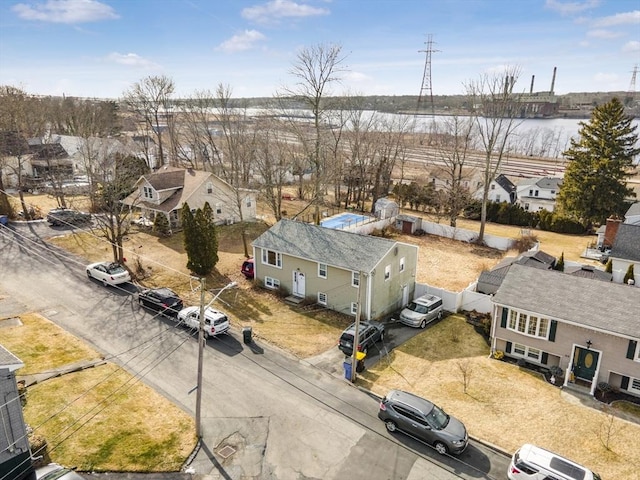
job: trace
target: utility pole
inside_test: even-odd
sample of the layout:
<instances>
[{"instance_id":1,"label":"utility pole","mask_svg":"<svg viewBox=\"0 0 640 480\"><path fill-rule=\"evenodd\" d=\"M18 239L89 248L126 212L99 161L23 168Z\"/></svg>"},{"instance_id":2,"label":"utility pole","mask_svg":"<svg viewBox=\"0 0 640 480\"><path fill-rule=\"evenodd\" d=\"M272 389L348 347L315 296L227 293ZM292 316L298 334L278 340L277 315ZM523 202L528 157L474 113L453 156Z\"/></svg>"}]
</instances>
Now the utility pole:
<instances>
[{"instance_id":1,"label":"utility pole","mask_svg":"<svg viewBox=\"0 0 640 480\"><path fill-rule=\"evenodd\" d=\"M363 291L362 284L364 276L362 271L358 272L359 277L357 297L357 302L356 317L354 331L354 335L353 348L351 362L352 367L351 370L351 382L354 382L356 378L357 356L359 341L359 335L361 316L362 306L362 293Z\"/></svg>"},{"instance_id":2,"label":"utility pole","mask_svg":"<svg viewBox=\"0 0 640 480\"><path fill-rule=\"evenodd\" d=\"M199 441L202 437L201 426L201 411L202 389L203 365L203 355L205 339L204 334L205 308L205 277L200 277L200 308L199 317L198 340L198 357L197 380L196 405L196 436Z\"/></svg>"}]
</instances>

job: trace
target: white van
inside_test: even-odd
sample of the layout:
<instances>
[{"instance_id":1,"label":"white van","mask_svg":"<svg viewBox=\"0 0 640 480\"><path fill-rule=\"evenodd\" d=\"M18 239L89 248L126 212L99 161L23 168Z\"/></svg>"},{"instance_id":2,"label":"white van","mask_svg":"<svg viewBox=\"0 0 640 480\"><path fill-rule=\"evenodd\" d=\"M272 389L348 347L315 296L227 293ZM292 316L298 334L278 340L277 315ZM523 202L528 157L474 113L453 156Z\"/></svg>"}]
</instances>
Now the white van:
<instances>
[{"instance_id":1,"label":"white van","mask_svg":"<svg viewBox=\"0 0 640 480\"><path fill-rule=\"evenodd\" d=\"M530 444L524 444L513 456L507 473L510 480L546 480L550 479L559 480L602 480L599 475L576 463L544 449L535 446Z\"/></svg>"},{"instance_id":2,"label":"white van","mask_svg":"<svg viewBox=\"0 0 640 480\"><path fill-rule=\"evenodd\" d=\"M204 335L207 338L225 333L230 329L230 323L228 317L223 313L210 307L205 308ZM181 309L177 316L177 321L190 328L197 330L199 327L199 320L200 306L192 306Z\"/></svg>"},{"instance_id":3,"label":"white van","mask_svg":"<svg viewBox=\"0 0 640 480\"><path fill-rule=\"evenodd\" d=\"M428 323L436 319L442 318L443 312L443 302L440 297L433 295L427 294L416 299L401 311L400 318L400 322L408 326L425 328Z\"/></svg>"}]
</instances>

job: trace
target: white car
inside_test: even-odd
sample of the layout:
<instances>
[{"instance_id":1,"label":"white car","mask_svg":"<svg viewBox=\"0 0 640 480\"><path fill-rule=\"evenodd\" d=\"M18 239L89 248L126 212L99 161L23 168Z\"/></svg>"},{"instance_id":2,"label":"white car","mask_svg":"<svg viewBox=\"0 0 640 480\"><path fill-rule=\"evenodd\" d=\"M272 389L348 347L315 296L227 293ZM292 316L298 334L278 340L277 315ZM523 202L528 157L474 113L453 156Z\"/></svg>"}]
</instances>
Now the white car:
<instances>
[{"instance_id":1,"label":"white car","mask_svg":"<svg viewBox=\"0 0 640 480\"><path fill-rule=\"evenodd\" d=\"M228 317L223 313L208 306L205 310L204 333L205 338L207 338L225 333L230 329L230 323ZM199 329L199 320L200 306L192 306L182 309L177 316L177 321L192 329Z\"/></svg>"},{"instance_id":2,"label":"white car","mask_svg":"<svg viewBox=\"0 0 640 480\"><path fill-rule=\"evenodd\" d=\"M90 264L86 267L86 271L88 278L93 278L102 282L104 286L112 285L113 286L132 281L128 271L118 263L114 262L98 262Z\"/></svg>"},{"instance_id":3,"label":"white car","mask_svg":"<svg viewBox=\"0 0 640 480\"><path fill-rule=\"evenodd\" d=\"M82 476L72 470L55 463L51 463L43 467L37 468L35 471L37 480L85 480Z\"/></svg>"}]
</instances>

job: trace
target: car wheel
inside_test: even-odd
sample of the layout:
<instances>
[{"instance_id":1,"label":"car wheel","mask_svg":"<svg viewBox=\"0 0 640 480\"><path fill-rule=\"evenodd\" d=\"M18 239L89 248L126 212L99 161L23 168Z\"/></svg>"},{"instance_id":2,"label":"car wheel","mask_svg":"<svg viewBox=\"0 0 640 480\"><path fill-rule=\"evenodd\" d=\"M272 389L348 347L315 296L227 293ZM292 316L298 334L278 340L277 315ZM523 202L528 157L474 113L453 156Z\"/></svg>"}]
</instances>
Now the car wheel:
<instances>
[{"instance_id":1,"label":"car wheel","mask_svg":"<svg viewBox=\"0 0 640 480\"><path fill-rule=\"evenodd\" d=\"M379 340L380 341L382 342L384 339L384 332L381 332Z\"/></svg>"},{"instance_id":2,"label":"car wheel","mask_svg":"<svg viewBox=\"0 0 640 480\"><path fill-rule=\"evenodd\" d=\"M442 309L440 312L439 310L438 317L439 320L442 319L443 315Z\"/></svg>"},{"instance_id":3,"label":"car wheel","mask_svg":"<svg viewBox=\"0 0 640 480\"><path fill-rule=\"evenodd\" d=\"M427 324L426 320L423 320L420 324L420 328L423 329L425 328Z\"/></svg>"},{"instance_id":4,"label":"car wheel","mask_svg":"<svg viewBox=\"0 0 640 480\"><path fill-rule=\"evenodd\" d=\"M86 271L87 275L87 276L89 279L93 277L92 276L90 270L88 270Z\"/></svg>"},{"instance_id":5,"label":"car wheel","mask_svg":"<svg viewBox=\"0 0 640 480\"><path fill-rule=\"evenodd\" d=\"M443 443L438 441L434 443L434 447L437 452L442 455L444 455L448 453L448 449L446 445Z\"/></svg>"},{"instance_id":6,"label":"car wheel","mask_svg":"<svg viewBox=\"0 0 640 480\"><path fill-rule=\"evenodd\" d=\"M138 302L141 307L144 307L144 302L142 298L140 298L139 297Z\"/></svg>"},{"instance_id":7,"label":"car wheel","mask_svg":"<svg viewBox=\"0 0 640 480\"><path fill-rule=\"evenodd\" d=\"M102 282L105 287L108 287L109 285L106 279L103 279Z\"/></svg>"},{"instance_id":8,"label":"car wheel","mask_svg":"<svg viewBox=\"0 0 640 480\"><path fill-rule=\"evenodd\" d=\"M390 432L394 432L397 430L397 426L395 422L391 420L386 420L385 423L386 429Z\"/></svg>"},{"instance_id":9,"label":"car wheel","mask_svg":"<svg viewBox=\"0 0 640 480\"><path fill-rule=\"evenodd\" d=\"M207 341L210 337L210 336L209 332L207 332L206 330L202 333L204 333L204 337Z\"/></svg>"}]
</instances>

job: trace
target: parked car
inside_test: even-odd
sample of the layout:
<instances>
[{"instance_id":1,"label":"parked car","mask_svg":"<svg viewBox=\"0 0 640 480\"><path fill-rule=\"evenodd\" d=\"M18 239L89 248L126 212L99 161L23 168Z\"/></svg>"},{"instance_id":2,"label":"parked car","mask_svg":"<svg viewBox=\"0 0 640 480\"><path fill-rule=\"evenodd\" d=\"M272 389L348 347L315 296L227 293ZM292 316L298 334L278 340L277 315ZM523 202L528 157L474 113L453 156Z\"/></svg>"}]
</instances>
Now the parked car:
<instances>
[{"instance_id":1,"label":"parked car","mask_svg":"<svg viewBox=\"0 0 640 480\"><path fill-rule=\"evenodd\" d=\"M384 340L384 325L365 321L361 321L359 326L357 350L366 354L370 348L374 346L376 342ZM345 355L350 356L353 354L353 348L355 332L355 323L353 323L343 331L339 339L338 347Z\"/></svg>"},{"instance_id":2,"label":"parked car","mask_svg":"<svg viewBox=\"0 0 640 480\"><path fill-rule=\"evenodd\" d=\"M142 289L138 294L138 301L141 306L148 308L168 317L176 317L179 311L183 310L183 300L172 290L166 287L164 288Z\"/></svg>"},{"instance_id":3,"label":"parked car","mask_svg":"<svg viewBox=\"0 0 640 480\"><path fill-rule=\"evenodd\" d=\"M416 299L401 311L400 318L400 322L406 325L414 327L419 327L424 329L426 325L436 319L441 319L443 315L443 302L440 297L433 295L427 294Z\"/></svg>"},{"instance_id":4,"label":"parked car","mask_svg":"<svg viewBox=\"0 0 640 480\"><path fill-rule=\"evenodd\" d=\"M253 279L254 277L254 260L253 258L249 258L244 261L241 268L241 273L248 279Z\"/></svg>"},{"instance_id":5,"label":"parked car","mask_svg":"<svg viewBox=\"0 0 640 480\"><path fill-rule=\"evenodd\" d=\"M36 469L35 468L36 480L84 480L84 477L72 470L55 463L51 463L47 465Z\"/></svg>"},{"instance_id":6,"label":"parked car","mask_svg":"<svg viewBox=\"0 0 640 480\"><path fill-rule=\"evenodd\" d=\"M132 221L132 223L141 227L146 228L152 228L154 224L154 222L145 216L143 215Z\"/></svg>"},{"instance_id":7,"label":"parked car","mask_svg":"<svg viewBox=\"0 0 640 480\"><path fill-rule=\"evenodd\" d=\"M112 285L113 286L132 281L129 273L121 264L114 262L97 262L91 264L86 267L86 271L88 278L93 278L102 282L104 286Z\"/></svg>"},{"instance_id":8,"label":"parked car","mask_svg":"<svg viewBox=\"0 0 640 480\"><path fill-rule=\"evenodd\" d=\"M205 308L204 333L204 337L207 338L229 332L230 324L228 317L223 313L210 307ZM183 309L178 313L177 318L178 321L188 327L197 330L200 324L199 320L200 306L191 306Z\"/></svg>"},{"instance_id":9,"label":"parked car","mask_svg":"<svg viewBox=\"0 0 640 480\"><path fill-rule=\"evenodd\" d=\"M448 415L440 408L428 400L408 392L397 390L391 390L381 402L378 417L385 422L385 426L389 432L402 431L434 447L439 454L460 454L465 450L468 444L468 436L465 426L457 419Z\"/></svg>"},{"instance_id":10,"label":"parked car","mask_svg":"<svg viewBox=\"0 0 640 480\"><path fill-rule=\"evenodd\" d=\"M574 462L554 453L530 444L526 444L516 451L511 460L507 475L510 480L543 480L547 479L568 480L600 480L601 476Z\"/></svg>"},{"instance_id":11,"label":"parked car","mask_svg":"<svg viewBox=\"0 0 640 480\"><path fill-rule=\"evenodd\" d=\"M54 209L49 212L47 216L47 221L53 226L63 226L70 225L75 226L91 224L91 216L89 213L63 208Z\"/></svg>"}]
</instances>

